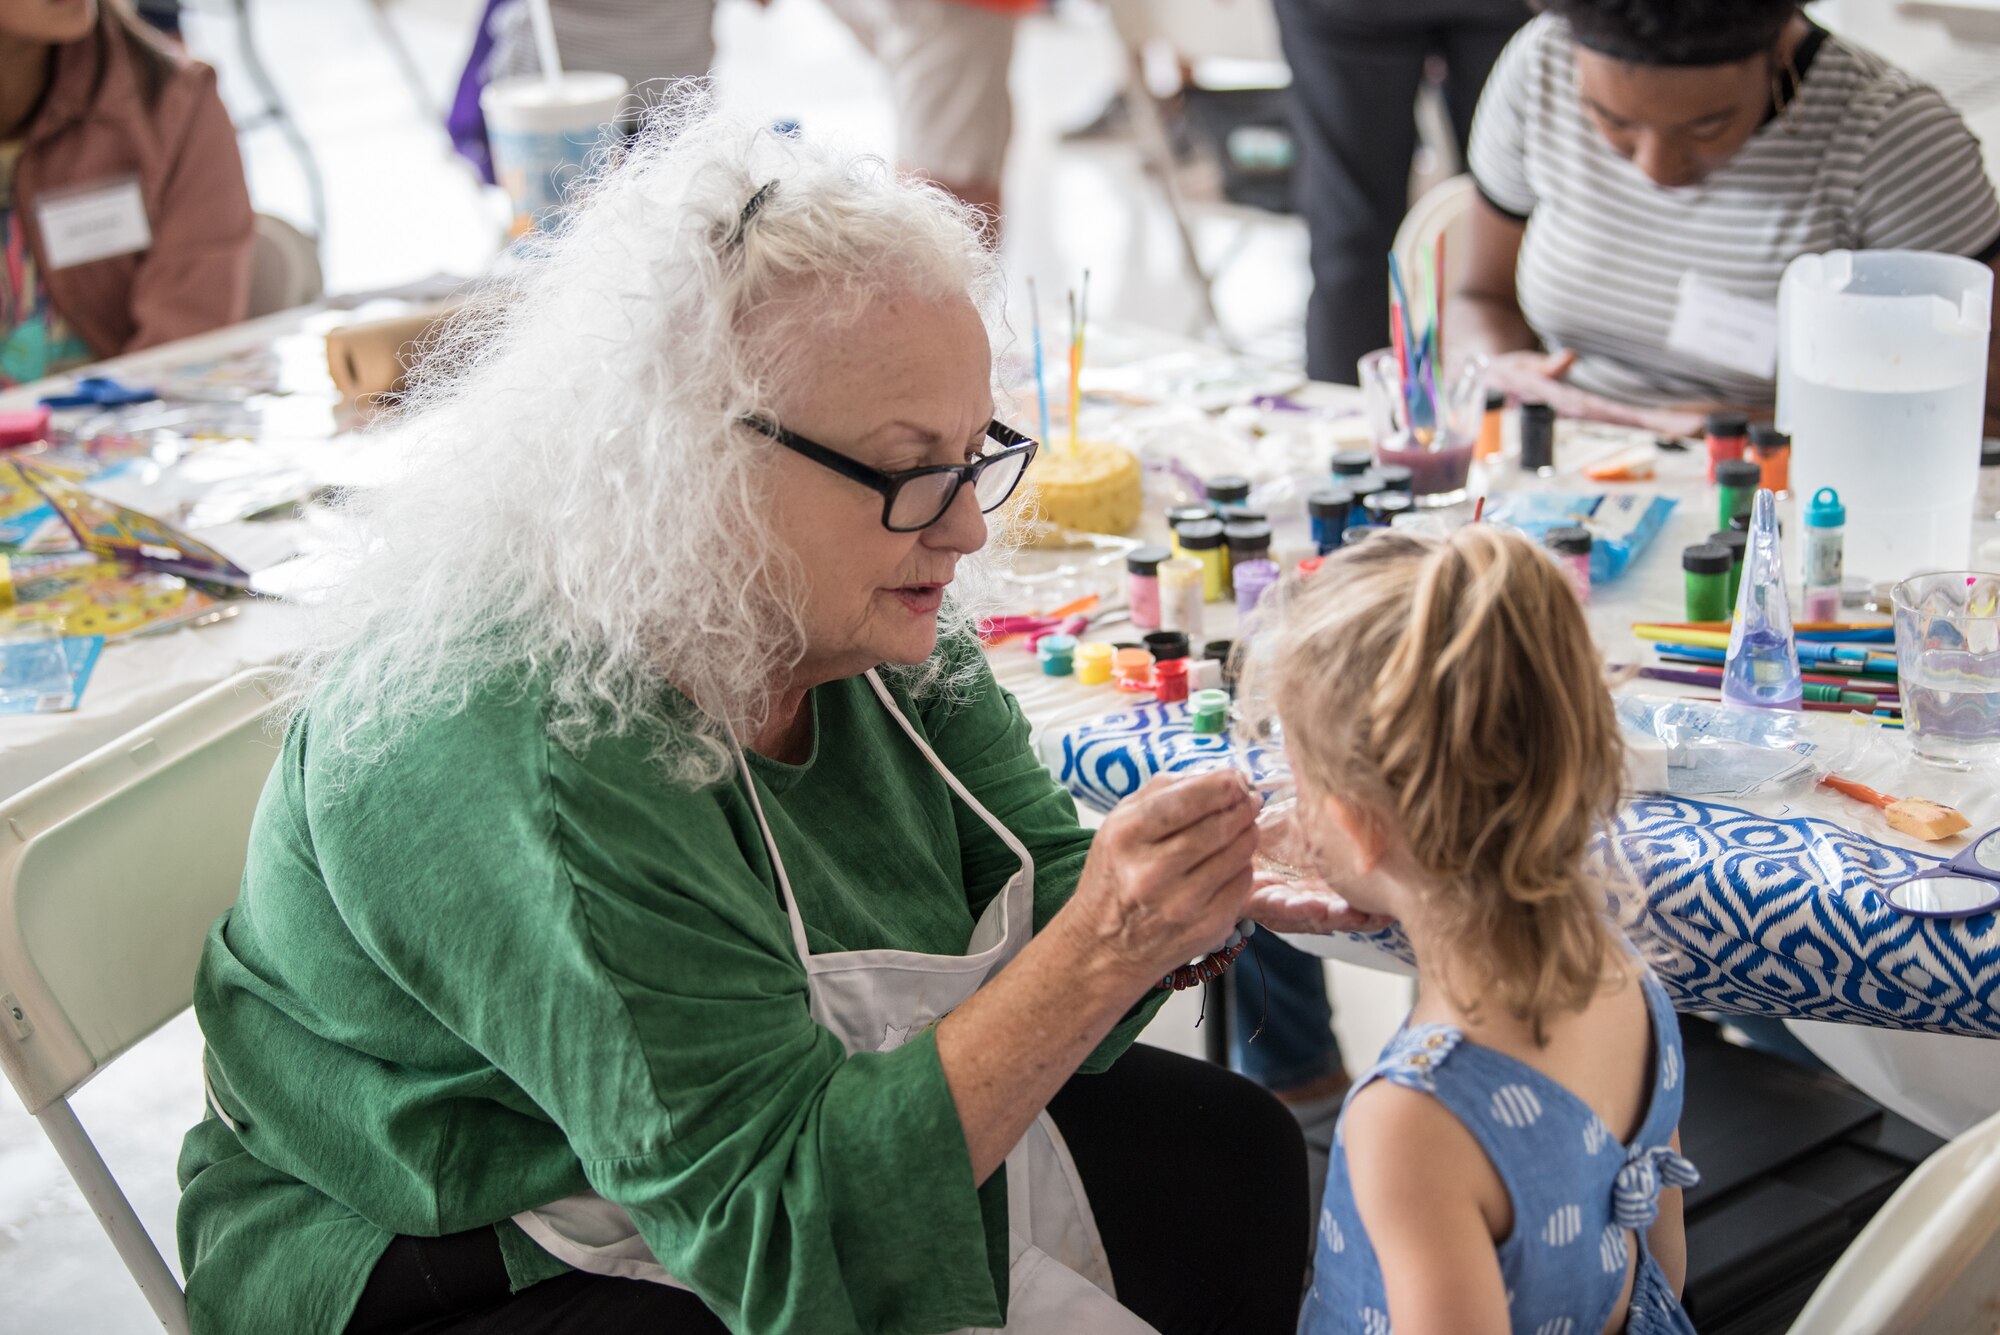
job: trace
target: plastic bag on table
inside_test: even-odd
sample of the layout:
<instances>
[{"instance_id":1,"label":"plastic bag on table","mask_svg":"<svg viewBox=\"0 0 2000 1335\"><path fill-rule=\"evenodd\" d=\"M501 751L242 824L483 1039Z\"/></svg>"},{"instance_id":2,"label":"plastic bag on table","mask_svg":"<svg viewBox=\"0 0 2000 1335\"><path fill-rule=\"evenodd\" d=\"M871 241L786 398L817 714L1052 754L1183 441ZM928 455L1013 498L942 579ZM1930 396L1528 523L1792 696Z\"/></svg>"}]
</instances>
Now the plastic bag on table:
<instances>
[{"instance_id":1,"label":"plastic bag on table","mask_svg":"<svg viewBox=\"0 0 2000 1335\"><path fill-rule=\"evenodd\" d=\"M1690 797L1739 797L1754 793L1775 796L1806 791L1825 774L1854 767L1874 739L1870 731L1840 720L1791 711L1736 708L1715 702L1620 692L1613 700L1622 728L1662 746L1666 756L1665 792Z\"/></svg>"}]
</instances>

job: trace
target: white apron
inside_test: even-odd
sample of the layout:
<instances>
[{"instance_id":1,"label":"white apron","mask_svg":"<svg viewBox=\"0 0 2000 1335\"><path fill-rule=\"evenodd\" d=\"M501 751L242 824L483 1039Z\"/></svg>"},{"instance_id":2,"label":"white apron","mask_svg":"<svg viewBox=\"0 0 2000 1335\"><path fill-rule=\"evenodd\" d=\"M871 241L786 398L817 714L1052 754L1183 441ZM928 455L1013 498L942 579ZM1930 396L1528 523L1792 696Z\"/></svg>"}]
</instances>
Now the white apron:
<instances>
[{"instance_id":1,"label":"white apron","mask_svg":"<svg viewBox=\"0 0 2000 1335\"><path fill-rule=\"evenodd\" d=\"M977 802L911 726L873 670L866 678L883 705L956 794L1017 856L1021 867L981 915L961 956L883 949L812 955L796 900L741 750L738 762L784 901L795 948L807 971L811 1015L852 1053L891 1051L965 1001L1021 950L1033 933L1033 863L1023 844ZM1057 1127L1044 1111L1006 1160L1011 1248L1007 1331L1019 1335L1154 1335L1153 1328L1116 1302L1110 1267L1083 1187ZM514 1216L514 1222L550 1254L583 1271L680 1286L657 1261L623 1208L587 1191Z\"/></svg>"}]
</instances>

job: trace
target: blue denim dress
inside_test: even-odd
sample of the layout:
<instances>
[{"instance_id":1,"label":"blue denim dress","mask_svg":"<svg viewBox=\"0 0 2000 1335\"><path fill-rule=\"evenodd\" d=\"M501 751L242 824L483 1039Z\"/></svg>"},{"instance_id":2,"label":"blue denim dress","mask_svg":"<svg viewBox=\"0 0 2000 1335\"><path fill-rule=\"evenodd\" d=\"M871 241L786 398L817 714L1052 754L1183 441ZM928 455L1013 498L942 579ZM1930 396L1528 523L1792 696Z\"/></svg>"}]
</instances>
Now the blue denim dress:
<instances>
[{"instance_id":1,"label":"blue denim dress","mask_svg":"<svg viewBox=\"0 0 2000 1335\"><path fill-rule=\"evenodd\" d=\"M1493 1163L1511 1197L1515 1227L1497 1249L1516 1335L1600 1335L1623 1289L1634 1245L1640 1251L1626 1329L1634 1335L1694 1335L1692 1325L1644 1241L1663 1186L1690 1186L1699 1180L1693 1165L1669 1146L1682 1109L1682 1050L1674 1012L1657 982L1645 975L1642 984L1652 1022L1657 1069L1643 1126L1630 1144L1620 1144L1593 1111L1565 1086L1512 1058L1467 1040L1459 1028L1441 1025L1405 1026L1348 1096L1377 1079L1429 1093L1465 1125ZM1313 1283L1300 1322L1301 1335L1391 1335L1388 1305L1379 1265L1358 1215L1338 1131L1316 1241Z\"/></svg>"}]
</instances>

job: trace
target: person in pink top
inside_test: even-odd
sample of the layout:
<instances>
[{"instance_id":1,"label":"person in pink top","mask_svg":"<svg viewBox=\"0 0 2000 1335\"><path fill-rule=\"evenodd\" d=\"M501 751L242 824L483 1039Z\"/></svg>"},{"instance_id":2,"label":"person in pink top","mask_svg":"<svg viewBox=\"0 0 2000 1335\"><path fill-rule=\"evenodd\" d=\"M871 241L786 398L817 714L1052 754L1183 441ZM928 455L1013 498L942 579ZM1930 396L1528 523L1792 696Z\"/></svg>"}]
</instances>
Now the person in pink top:
<instances>
[{"instance_id":1,"label":"person in pink top","mask_svg":"<svg viewBox=\"0 0 2000 1335\"><path fill-rule=\"evenodd\" d=\"M134 17L123 0L0 0L0 386L37 379L86 362L205 332L245 317L254 223L234 130L218 94L213 70L173 50Z\"/></svg>"}]
</instances>

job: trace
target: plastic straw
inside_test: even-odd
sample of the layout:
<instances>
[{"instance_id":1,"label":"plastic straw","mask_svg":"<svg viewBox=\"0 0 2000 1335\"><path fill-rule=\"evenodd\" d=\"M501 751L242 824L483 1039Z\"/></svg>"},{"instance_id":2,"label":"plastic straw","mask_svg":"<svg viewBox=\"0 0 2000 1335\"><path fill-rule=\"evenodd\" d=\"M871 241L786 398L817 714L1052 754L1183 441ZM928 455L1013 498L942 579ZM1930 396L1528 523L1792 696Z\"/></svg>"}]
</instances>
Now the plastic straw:
<instances>
[{"instance_id":1,"label":"plastic straw","mask_svg":"<svg viewBox=\"0 0 2000 1335\"><path fill-rule=\"evenodd\" d=\"M549 0L527 0L534 38L544 79L551 84L560 83L563 73L556 40Z\"/></svg>"},{"instance_id":2,"label":"plastic straw","mask_svg":"<svg viewBox=\"0 0 2000 1335\"><path fill-rule=\"evenodd\" d=\"M1043 339L1038 297L1032 276L1027 280L1031 305L1033 362L1039 412L1040 440L1046 444L1050 439L1050 421L1048 397L1044 365Z\"/></svg>"}]
</instances>

